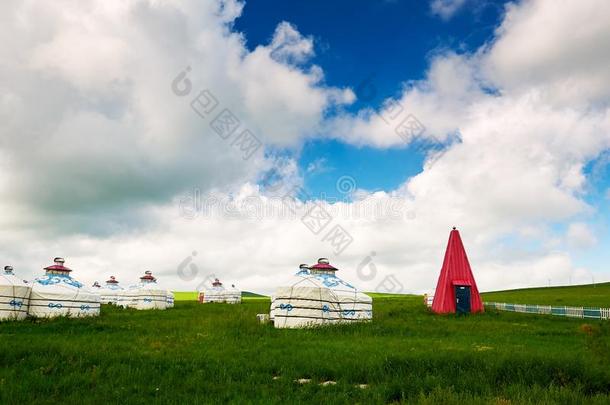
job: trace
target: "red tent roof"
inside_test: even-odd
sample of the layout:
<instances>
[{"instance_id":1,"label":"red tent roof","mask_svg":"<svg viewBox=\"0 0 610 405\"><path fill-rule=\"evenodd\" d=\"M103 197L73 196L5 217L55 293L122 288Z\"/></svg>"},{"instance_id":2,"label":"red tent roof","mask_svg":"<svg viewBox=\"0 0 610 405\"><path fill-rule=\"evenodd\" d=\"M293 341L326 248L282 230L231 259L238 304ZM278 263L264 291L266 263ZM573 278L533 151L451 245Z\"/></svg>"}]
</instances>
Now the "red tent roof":
<instances>
[{"instance_id":1,"label":"red tent roof","mask_svg":"<svg viewBox=\"0 0 610 405\"><path fill-rule=\"evenodd\" d=\"M56 271L65 272L67 273L72 271L72 270L64 266L65 260L62 258L57 257L57 258L53 259L55 264L44 268L44 270L48 270L47 271L51 270Z\"/></svg>"},{"instance_id":2,"label":"red tent roof","mask_svg":"<svg viewBox=\"0 0 610 405\"><path fill-rule=\"evenodd\" d=\"M317 270L326 270L337 271L338 269L331 265L329 263L328 259L324 258L320 258L319 260L318 258L318 263L310 267L310 269Z\"/></svg>"},{"instance_id":3,"label":"red tent roof","mask_svg":"<svg viewBox=\"0 0 610 405\"><path fill-rule=\"evenodd\" d=\"M145 275L139 278L142 280L154 281L156 280L154 276L152 276L152 272L150 271L145 271Z\"/></svg>"},{"instance_id":4,"label":"red tent roof","mask_svg":"<svg viewBox=\"0 0 610 405\"><path fill-rule=\"evenodd\" d=\"M454 227L450 234L442 267L436 289L432 306L432 310L437 313L452 313L456 312L456 303L454 286L459 285L471 286L471 312L484 312L483 304L461 239L458 229L457 231Z\"/></svg>"}]
</instances>

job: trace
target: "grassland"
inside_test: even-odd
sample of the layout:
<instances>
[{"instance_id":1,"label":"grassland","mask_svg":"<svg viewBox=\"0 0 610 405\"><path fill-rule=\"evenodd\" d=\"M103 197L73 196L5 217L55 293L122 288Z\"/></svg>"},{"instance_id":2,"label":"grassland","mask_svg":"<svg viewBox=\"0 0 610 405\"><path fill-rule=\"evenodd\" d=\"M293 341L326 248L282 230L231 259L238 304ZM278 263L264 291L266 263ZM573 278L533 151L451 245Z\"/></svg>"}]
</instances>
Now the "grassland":
<instances>
[{"instance_id":1,"label":"grassland","mask_svg":"<svg viewBox=\"0 0 610 405\"><path fill-rule=\"evenodd\" d=\"M178 301L174 309L163 311L134 311L104 306L100 318L10 322L0 323L0 404L108 403L127 404L164 403L179 404L202 403L434 403L445 404L590 403L607 404L610 400L610 323L525 314L488 312L482 315L464 317L431 315L421 303L421 296L395 298L375 298L373 323L305 330L279 330L256 323L255 314L268 311L269 301L245 299L241 305L211 304ZM293 381L302 378L311 379L310 383L300 384ZM327 380L335 381L337 385L321 386Z\"/></svg>"},{"instance_id":2,"label":"grassland","mask_svg":"<svg viewBox=\"0 0 610 405\"><path fill-rule=\"evenodd\" d=\"M490 292L482 294L483 299L487 301L502 302L518 304L532 304L562 306L577 306L610 308L610 283L599 283L601 284L558 287L536 288Z\"/></svg>"},{"instance_id":3,"label":"grassland","mask_svg":"<svg viewBox=\"0 0 610 405\"><path fill-rule=\"evenodd\" d=\"M198 298L198 291L174 291L174 297L176 301L196 301ZM254 293L244 291L242 294L242 299L250 300L255 299L259 299L268 300L269 298L265 296Z\"/></svg>"}]
</instances>

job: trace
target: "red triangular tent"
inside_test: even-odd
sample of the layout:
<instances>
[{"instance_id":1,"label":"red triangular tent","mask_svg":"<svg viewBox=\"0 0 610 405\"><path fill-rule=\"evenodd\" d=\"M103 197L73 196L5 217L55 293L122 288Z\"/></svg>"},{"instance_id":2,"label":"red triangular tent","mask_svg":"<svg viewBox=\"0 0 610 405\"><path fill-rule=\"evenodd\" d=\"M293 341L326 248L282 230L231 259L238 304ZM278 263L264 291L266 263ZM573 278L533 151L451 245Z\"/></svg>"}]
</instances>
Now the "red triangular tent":
<instances>
[{"instance_id":1,"label":"red triangular tent","mask_svg":"<svg viewBox=\"0 0 610 405\"><path fill-rule=\"evenodd\" d=\"M483 305L461 238L458 230L454 227L450 234L443 264L436 288L432 307L432 311L438 313L455 313L456 309L455 286L470 286L470 310L472 313L485 311Z\"/></svg>"}]
</instances>

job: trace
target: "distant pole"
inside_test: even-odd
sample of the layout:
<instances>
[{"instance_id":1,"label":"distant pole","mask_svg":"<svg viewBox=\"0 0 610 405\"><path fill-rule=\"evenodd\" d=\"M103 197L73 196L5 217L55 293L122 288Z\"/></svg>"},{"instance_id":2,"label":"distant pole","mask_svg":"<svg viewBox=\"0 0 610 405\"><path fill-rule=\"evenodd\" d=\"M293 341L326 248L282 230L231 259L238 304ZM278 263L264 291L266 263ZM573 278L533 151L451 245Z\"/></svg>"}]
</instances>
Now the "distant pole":
<instances>
[{"instance_id":1,"label":"distant pole","mask_svg":"<svg viewBox=\"0 0 610 405\"><path fill-rule=\"evenodd\" d=\"M549 288L551 285L551 280L549 277L548 282Z\"/></svg>"}]
</instances>

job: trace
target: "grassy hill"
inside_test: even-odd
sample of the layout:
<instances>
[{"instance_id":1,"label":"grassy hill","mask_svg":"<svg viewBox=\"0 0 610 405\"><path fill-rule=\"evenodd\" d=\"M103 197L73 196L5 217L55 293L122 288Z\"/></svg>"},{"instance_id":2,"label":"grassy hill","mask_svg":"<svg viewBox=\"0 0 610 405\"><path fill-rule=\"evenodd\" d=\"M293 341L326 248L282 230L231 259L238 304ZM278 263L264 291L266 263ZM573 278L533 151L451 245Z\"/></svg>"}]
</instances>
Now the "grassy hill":
<instances>
[{"instance_id":1,"label":"grassy hill","mask_svg":"<svg viewBox=\"0 0 610 405\"><path fill-rule=\"evenodd\" d=\"M435 404L610 403L610 322L491 311L477 316L436 316L427 311L418 296L390 298L374 298L374 322L303 330L280 330L256 323L255 314L268 311L269 303L265 300L247 300L240 305L201 305L195 302L178 301L175 308L165 311L136 311L103 306L100 318L32 320L0 323L0 403L72 403L179 404L202 403L330 403L334 404L417 403ZM307 384L295 383L300 378L311 379ZM337 385L319 385L329 379Z\"/></svg>"},{"instance_id":2,"label":"grassy hill","mask_svg":"<svg viewBox=\"0 0 610 405\"><path fill-rule=\"evenodd\" d=\"M518 304L532 304L562 306L581 306L610 308L610 283L599 283L601 284L557 287L532 288L501 291L482 293L483 301L490 301L511 303Z\"/></svg>"},{"instance_id":3,"label":"grassy hill","mask_svg":"<svg viewBox=\"0 0 610 405\"><path fill-rule=\"evenodd\" d=\"M252 292L246 291L242 291L242 298L246 297L251 298L269 298L269 297L259 294Z\"/></svg>"},{"instance_id":4,"label":"grassy hill","mask_svg":"<svg viewBox=\"0 0 610 405\"><path fill-rule=\"evenodd\" d=\"M197 301L198 297L198 292L194 291L174 291L174 297L176 301ZM253 292L243 291L242 294L242 299L246 300L251 299L268 299L270 298Z\"/></svg>"}]
</instances>

